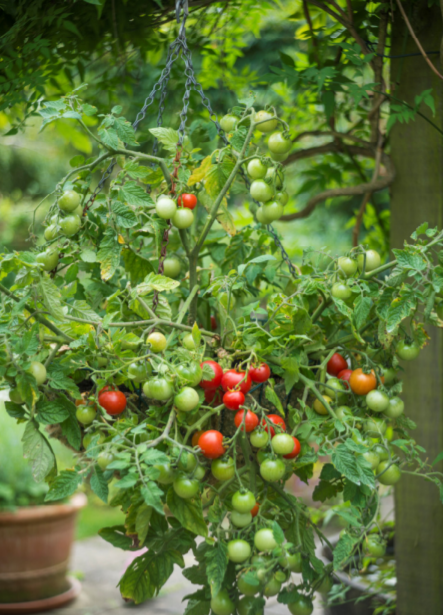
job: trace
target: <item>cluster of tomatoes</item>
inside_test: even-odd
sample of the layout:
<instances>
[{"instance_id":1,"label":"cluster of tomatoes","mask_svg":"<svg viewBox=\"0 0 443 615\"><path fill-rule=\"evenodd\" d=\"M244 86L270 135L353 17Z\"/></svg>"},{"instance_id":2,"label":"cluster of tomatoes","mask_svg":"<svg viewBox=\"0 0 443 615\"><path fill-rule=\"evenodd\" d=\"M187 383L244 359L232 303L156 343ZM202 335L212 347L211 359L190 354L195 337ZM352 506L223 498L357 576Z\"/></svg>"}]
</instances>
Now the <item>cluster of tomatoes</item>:
<instances>
[{"instance_id":1,"label":"cluster of tomatoes","mask_svg":"<svg viewBox=\"0 0 443 615\"><path fill-rule=\"evenodd\" d=\"M194 220L193 210L197 204L197 197L193 194L184 193L175 201L171 196L163 194L157 197L155 208L157 215L161 218L167 220L171 220L171 222L177 229L185 229L190 227Z\"/></svg>"},{"instance_id":2,"label":"cluster of tomatoes","mask_svg":"<svg viewBox=\"0 0 443 615\"><path fill-rule=\"evenodd\" d=\"M252 198L263 205L256 212L257 221L263 224L269 224L280 219L283 214L284 207L288 201L288 194L283 190L284 182L284 175L281 165L270 166L257 157L250 160L247 166L247 172L252 181L250 191ZM271 133L267 143L271 160L278 163L283 162L288 156L293 143L286 132L277 130L279 122L273 113L263 110L256 113L254 119L258 131L264 134ZM231 113L221 119L220 124L225 132L231 132L238 126L239 118Z\"/></svg>"}]
</instances>

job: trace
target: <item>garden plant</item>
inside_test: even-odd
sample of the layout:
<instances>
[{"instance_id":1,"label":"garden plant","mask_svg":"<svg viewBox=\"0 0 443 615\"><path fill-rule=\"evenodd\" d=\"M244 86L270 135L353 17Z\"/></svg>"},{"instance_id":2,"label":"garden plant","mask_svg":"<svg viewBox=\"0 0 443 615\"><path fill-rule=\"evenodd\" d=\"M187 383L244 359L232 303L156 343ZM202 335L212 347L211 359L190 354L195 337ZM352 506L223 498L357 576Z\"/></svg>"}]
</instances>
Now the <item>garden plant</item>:
<instances>
[{"instance_id":1,"label":"garden plant","mask_svg":"<svg viewBox=\"0 0 443 615\"><path fill-rule=\"evenodd\" d=\"M99 497L126 512L126 524L101 531L102 537L123 550L148 549L134 560L119 581L123 598L139 603L156 595L172 573L174 564L185 567L183 556L192 550L198 562L183 573L198 588L188 596L187 615L261 614L267 597L275 596L294 615L310 615L315 591L329 592L335 575L358 552L380 557L385 547L379 527L380 487L395 485L404 474L420 475L443 493L442 477L413 435L415 423L407 417L407 400L402 400L402 362L415 360L430 337L424 326L443 327L443 232L423 223L387 264L378 253L358 244L344 255L306 250L300 268L291 263L271 223L282 217L287 199L284 165L293 145L289 129L273 107L256 108L254 94L242 99L218 123L209 109L220 138L218 148L203 157L198 141L186 134L187 88L179 130L161 126L152 129L153 154L138 148L136 130L147 109L132 126L115 106L92 130L87 119L97 114L96 108L82 101L80 88L59 100L46 102L41 110L44 124L67 118L77 122L100 151L94 158L74 157L71 171L57 184L46 220L43 242L26 251L2 254L0 277L14 276L10 287L1 284L1 375L4 388L11 388L7 412L26 426L23 438L24 453L32 465L35 479L49 483L46 501L57 501L71 496L85 479ZM340 496L345 504L339 514L347 526L335 547L311 519L306 504L283 488L293 473L307 483L320 456L328 458L312 497L321 503ZM249 192L254 224L236 229L229 207L236 197ZM75 468L58 472L50 438L58 438L77 452ZM325 564L315 554L315 537L333 549L333 564ZM188 56L187 85L197 88ZM96 171L105 173L95 190L93 181Z\"/></svg>"}]
</instances>

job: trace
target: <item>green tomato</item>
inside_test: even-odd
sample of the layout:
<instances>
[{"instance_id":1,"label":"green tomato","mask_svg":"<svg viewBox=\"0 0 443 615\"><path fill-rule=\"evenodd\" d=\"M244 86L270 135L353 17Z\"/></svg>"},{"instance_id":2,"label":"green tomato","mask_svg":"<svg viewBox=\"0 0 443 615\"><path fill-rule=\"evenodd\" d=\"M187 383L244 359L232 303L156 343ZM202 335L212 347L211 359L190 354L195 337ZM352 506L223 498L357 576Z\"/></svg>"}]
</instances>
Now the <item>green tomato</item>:
<instances>
[{"instance_id":1,"label":"green tomato","mask_svg":"<svg viewBox=\"0 0 443 615\"><path fill-rule=\"evenodd\" d=\"M135 383L139 383L149 378L152 374L152 368L150 364L146 362L132 362L128 367L128 377Z\"/></svg>"},{"instance_id":2,"label":"green tomato","mask_svg":"<svg viewBox=\"0 0 443 615\"><path fill-rule=\"evenodd\" d=\"M378 454L373 450L363 453L363 456L370 465L373 470L377 468L380 462L380 458Z\"/></svg>"},{"instance_id":3,"label":"green tomato","mask_svg":"<svg viewBox=\"0 0 443 615\"><path fill-rule=\"evenodd\" d=\"M171 468L171 463L163 463L161 464L157 464L154 466L160 473L156 480L161 484L172 484L176 476L176 472Z\"/></svg>"},{"instance_id":4,"label":"green tomato","mask_svg":"<svg viewBox=\"0 0 443 615\"><path fill-rule=\"evenodd\" d=\"M98 466L104 471L106 470L109 465L114 459L113 453L104 451L98 455L97 462Z\"/></svg>"},{"instance_id":5,"label":"green tomato","mask_svg":"<svg viewBox=\"0 0 443 615\"><path fill-rule=\"evenodd\" d=\"M76 416L78 421L84 425L88 425L92 423L96 415L96 410L93 406L89 405L80 405L76 411Z\"/></svg>"},{"instance_id":6,"label":"green tomato","mask_svg":"<svg viewBox=\"0 0 443 615\"><path fill-rule=\"evenodd\" d=\"M72 190L66 190L63 194L58 200L58 207L63 211L69 213L76 209L80 203L82 197L78 193Z\"/></svg>"},{"instance_id":7,"label":"green tomato","mask_svg":"<svg viewBox=\"0 0 443 615\"><path fill-rule=\"evenodd\" d=\"M385 421L382 418L374 417L367 420L365 424L365 428L366 434L372 437L376 438L382 436L386 432L387 426Z\"/></svg>"},{"instance_id":8,"label":"green tomato","mask_svg":"<svg viewBox=\"0 0 443 615\"><path fill-rule=\"evenodd\" d=\"M274 119L274 114L264 110L256 112L254 120L257 130L263 133L268 133L273 132L277 128L278 124L278 120Z\"/></svg>"},{"instance_id":9,"label":"green tomato","mask_svg":"<svg viewBox=\"0 0 443 615\"><path fill-rule=\"evenodd\" d=\"M285 192L277 192L275 196L276 201L282 205L284 207L287 203L289 199L289 197L287 193Z\"/></svg>"},{"instance_id":10,"label":"green tomato","mask_svg":"<svg viewBox=\"0 0 443 615\"><path fill-rule=\"evenodd\" d=\"M269 224L275 221L280 219L283 214L284 210L282 205L276 201L272 201L264 204L260 209L261 211L261 217L265 224Z\"/></svg>"},{"instance_id":11,"label":"green tomato","mask_svg":"<svg viewBox=\"0 0 443 615\"><path fill-rule=\"evenodd\" d=\"M212 610L215 615L232 615L235 610L235 606L233 602L230 598L228 593L226 589L221 589L216 596L211 599L210 605Z\"/></svg>"},{"instance_id":12,"label":"green tomato","mask_svg":"<svg viewBox=\"0 0 443 615\"><path fill-rule=\"evenodd\" d=\"M324 576L321 582L316 591L320 592L322 594L329 594L329 593L332 588L333 584L333 580L331 576Z\"/></svg>"},{"instance_id":13,"label":"green tomato","mask_svg":"<svg viewBox=\"0 0 443 615\"><path fill-rule=\"evenodd\" d=\"M188 350L192 351L196 349L196 346L192 333L187 333L189 334L184 335L182 339L182 343L184 347Z\"/></svg>"},{"instance_id":14,"label":"green tomato","mask_svg":"<svg viewBox=\"0 0 443 615\"><path fill-rule=\"evenodd\" d=\"M83 208L81 204L78 204L80 205L71 212L73 215L77 215L81 218L83 215Z\"/></svg>"},{"instance_id":15,"label":"green tomato","mask_svg":"<svg viewBox=\"0 0 443 615\"><path fill-rule=\"evenodd\" d=\"M265 447L268 443L269 439L269 434L264 430L260 429L256 429L250 433L250 439L251 445L257 448L261 448Z\"/></svg>"},{"instance_id":16,"label":"green tomato","mask_svg":"<svg viewBox=\"0 0 443 615\"><path fill-rule=\"evenodd\" d=\"M264 615L264 610L262 605L256 602L257 599L251 596L245 596L241 598L237 604L237 611L238 615Z\"/></svg>"},{"instance_id":17,"label":"green tomato","mask_svg":"<svg viewBox=\"0 0 443 615\"><path fill-rule=\"evenodd\" d=\"M288 609L292 615L311 615L313 611L313 604L311 600L307 597L303 595L299 595L296 600L288 604Z\"/></svg>"},{"instance_id":18,"label":"green tomato","mask_svg":"<svg viewBox=\"0 0 443 615\"><path fill-rule=\"evenodd\" d=\"M288 554L287 557L288 566L291 571L297 573L301 573L302 571L302 558L301 553L297 553L293 554Z\"/></svg>"},{"instance_id":19,"label":"green tomato","mask_svg":"<svg viewBox=\"0 0 443 615\"><path fill-rule=\"evenodd\" d=\"M184 229L189 228L192 224L194 219L194 215L192 210L184 207L178 209L171 219L172 223L176 228L180 229Z\"/></svg>"},{"instance_id":20,"label":"green tomato","mask_svg":"<svg viewBox=\"0 0 443 615\"><path fill-rule=\"evenodd\" d=\"M273 529L268 528L262 528L255 533L254 538L254 544L258 551L270 552L277 547L277 543L274 537Z\"/></svg>"},{"instance_id":21,"label":"green tomato","mask_svg":"<svg viewBox=\"0 0 443 615\"><path fill-rule=\"evenodd\" d=\"M269 167L267 170L266 175L266 179L270 180L272 185L274 185L277 190L281 190L283 186L284 178L283 172L275 167ZM275 178L275 184L274 181L274 176Z\"/></svg>"},{"instance_id":22,"label":"green tomato","mask_svg":"<svg viewBox=\"0 0 443 615\"><path fill-rule=\"evenodd\" d=\"M200 401L198 393L194 388L190 387L184 387L174 396L174 404L179 411L185 412L189 412L195 409L198 405Z\"/></svg>"},{"instance_id":23,"label":"green tomato","mask_svg":"<svg viewBox=\"0 0 443 615\"><path fill-rule=\"evenodd\" d=\"M196 467L197 463L196 457L193 454L186 451L183 451L180 457L180 461L178 463L178 468L181 470L189 473Z\"/></svg>"},{"instance_id":24,"label":"green tomato","mask_svg":"<svg viewBox=\"0 0 443 615\"><path fill-rule=\"evenodd\" d=\"M335 377L333 377L328 379L326 383L329 387L324 389L330 398L339 402L344 400L348 397L344 392L348 390L347 386L343 381Z\"/></svg>"},{"instance_id":25,"label":"green tomato","mask_svg":"<svg viewBox=\"0 0 443 615\"><path fill-rule=\"evenodd\" d=\"M369 409L373 411L378 413L383 412L389 408L390 402L389 396L385 393L381 391L375 389L366 394L366 403Z\"/></svg>"},{"instance_id":26,"label":"green tomato","mask_svg":"<svg viewBox=\"0 0 443 615\"><path fill-rule=\"evenodd\" d=\"M384 378L384 384L390 384L395 380L397 375L397 371L392 367L381 367L382 374Z\"/></svg>"},{"instance_id":27,"label":"green tomato","mask_svg":"<svg viewBox=\"0 0 443 615\"><path fill-rule=\"evenodd\" d=\"M230 480L234 476L235 472L235 465L233 459L230 457L223 459L216 459L212 461L211 466L211 471L213 475L217 480L222 481Z\"/></svg>"},{"instance_id":28,"label":"green tomato","mask_svg":"<svg viewBox=\"0 0 443 615\"><path fill-rule=\"evenodd\" d=\"M9 390L9 400L12 402L20 405L24 403L24 401L19 392L17 388L13 388Z\"/></svg>"},{"instance_id":29,"label":"green tomato","mask_svg":"<svg viewBox=\"0 0 443 615\"><path fill-rule=\"evenodd\" d=\"M165 378L158 377L148 381L149 397L158 401L165 401L171 398L173 394L173 386L171 382ZM143 387L144 392L146 387Z\"/></svg>"},{"instance_id":30,"label":"green tomato","mask_svg":"<svg viewBox=\"0 0 443 615\"><path fill-rule=\"evenodd\" d=\"M79 230L81 226L81 218L77 215L72 214L67 216L60 221L60 227L64 234L68 237L74 236Z\"/></svg>"},{"instance_id":31,"label":"green tomato","mask_svg":"<svg viewBox=\"0 0 443 615\"><path fill-rule=\"evenodd\" d=\"M341 420L341 421L345 421L353 417L352 411L350 407L343 405L338 407L335 411L337 418Z\"/></svg>"},{"instance_id":32,"label":"green tomato","mask_svg":"<svg viewBox=\"0 0 443 615\"><path fill-rule=\"evenodd\" d=\"M401 476L401 471L399 467L395 464L389 465L389 461L382 461L379 465L377 469L377 474L384 473L378 477L379 482L383 485L390 486L396 484L400 480Z\"/></svg>"},{"instance_id":33,"label":"green tomato","mask_svg":"<svg viewBox=\"0 0 443 615\"><path fill-rule=\"evenodd\" d=\"M284 462L280 459L266 459L260 466L260 473L263 479L269 482L276 482L282 479L286 471L286 467Z\"/></svg>"},{"instance_id":34,"label":"green tomato","mask_svg":"<svg viewBox=\"0 0 443 615\"><path fill-rule=\"evenodd\" d=\"M241 528L245 527L251 523L252 519L252 515L250 512L246 513L240 513L235 510L231 512L230 517L231 523L235 526Z\"/></svg>"},{"instance_id":35,"label":"green tomato","mask_svg":"<svg viewBox=\"0 0 443 615\"><path fill-rule=\"evenodd\" d=\"M265 218L263 214L264 208L263 206L262 206L258 208L255 214L256 216L257 222L259 222L261 224L268 224L265 220Z\"/></svg>"},{"instance_id":36,"label":"green tomato","mask_svg":"<svg viewBox=\"0 0 443 615\"><path fill-rule=\"evenodd\" d=\"M282 584L279 580L275 578L275 576L269 580L266 584L264 588L264 592L263 592L266 597L271 597L276 595L280 592Z\"/></svg>"},{"instance_id":37,"label":"green tomato","mask_svg":"<svg viewBox=\"0 0 443 615\"><path fill-rule=\"evenodd\" d=\"M51 224L45 229L44 234L44 236L47 241L51 241L56 238L59 234L59 230L57 224Z\"/></svg>"},{"instance_id":38,"label":"green tomato","mask_svg":"<svg viewBox=\"0 0 443 615\"><path fill-rule=\"evenodd\" d=\"M235 130L236 127L239 120L240 119L236 116L232 114L227 114L222 117L220 121L220 125L224 131L229 133Z\"/></svg>"},{"instance_id":39,"label":"green tomato","mask_svg":"<svg viewBox=\"0 0 443 615\"><path fill-rule=\"evenodd\" d=\"M253 199L260 202L266 202L272 199L274 195L274 191L273 187L266 183L263 179L259 179L252 182L250 189L250 193Z\"/></svg>"},{"instance_id":40,"label":"green tomato","mask_svg":"<svg viewBox=\"0 0 443 615\"><path fill-rule=\"evenodd\" d=\"M178 365L176 369L181 379L188 383L192 386L197 386L201 382L202 376L202 369L198 363L192 363L187 365L185 364Z\"/></svg>"},{"instance_id":41,"label":"green tomato","mask_svg":"<svg viewBox=\"0 0 443 615\"><path fill-rule=\"evenodd\" d=\"M198 480L188 478L184 476L178 476L173 482L173 488L176 494L183 499L191 499L198 493L199 489L199 484Z\"/></svg>"},{"instance_id":42,"label":"green tomato","mask_svg":"<svg viewBox=\"0 0 443 615\"><path fill-rule=\"evenodd\" d=\"M47 378L47 372L45 366L41 362L33 361L27 371L34 377L37 382L37 386L43 385Z\"/></svg>"},{"instance_id":43,"label":"green tomato","mask_svg":"<svg viewBox=\"0 0 443 615\"><path fill-rule=\"evenodd\" d=\"M262 163L260 159L256 158L249 162L247 167L247 171L250 177L254 180L258 179L262 179L266 176L267 172L267 167Z\"/></svg>"},{"instance_id":44,"label":"green tomato","mask_svg":"<svg viewBox=\"0 0 443 615\"><path fill-rule=\"evenodd\" d=\"M227 292L223 292L217 295L217 296L220 303L227 312L228 310L228 296L229 296ZM233 310L235 308L236 302L235 296L231 293L231 295L229 303L229 310Z\"/></svg>"},{"instance_id":45,"label":"green tomato","mask_svg":"<svg viewBox=\"0 0 443 615\"><path fill-rule=\"evenodd\" d=\"M98 435L98 440L97 444L99 445L103 443L105 439L105 435L100 432L96 431L94 432L90 432L84 435L82 443L85 449L87 449L94 437L95 439Z\"/></svg>"},{"instance_id":46,"label":"green tomato","mask_svg":"<svg viewBox=\"0 0 443 615\"><path fill-rule=\"evenodd\" d=\"M386 545L384 541L380 537L376 535L368 535L365 540L365 549L368 554L374 557L380 558L384 556L386 552Z\"/></svg>"},{"instance_id":47,"label":"green tomato","mask_svg":"<svg viewBox=\"0 0 443 615\"><path fill-rule=\"evenodd\" d=\"M285 433L281 433L274 436L271 441L271 446L275 453L279 455L286 455L291 454L294 449L294 442L293 437L289 434Z\"/></svg>"},{"instance_id":48,"label":"green tomato","mask_svg":"<svg viewBox=\"0 0 443 615\"><path fill-rule=\"evenodd\" d=\"M249 513L256 504L256 499L253 493L249 491L237 491L233 494L232 499L232 506L234 510L240 513Z\"/></svg>"},{"instance_id":49,"label":"green tomato","mask_svg":"<svg viewBox=\"0 0 443 615\"><path fill-rule=\"evenodd\" d=\"M202 465L198 465L194 471L193 474L193 478L194 478L199 481L203 479L206 474L207 469Z\"/></svg>"},{"instance_id":50,"label":"green tomato","mask_svg":"<svg viewBox=\"0 0 443 615\"><path fill-rule=\"evenodd\" d=\"M287 154L290 150L292 146L292 141L285 136L282 132L278 131L270 135L267 145L270 151L275 154Z\"/></svg>"},{"instance_id":51,"label":"green tomato","mask_svg":"<svg viewBox=\"0 0 443 615\"><path fill-rule=\"evenodd\" d=\"M181 272L182 264L180 260L176 257L172 256L164 259L163 264L163 274L168 277L174 279L178 278Z\"/></svg>"},{"instance_id":52,"label":"green tomato","mask_svg":"<svg viewBox=\"0 0 443 615\"><path fill-rule=\"evenodd\" d=\"M43 271L51 271L57 267L59 260L59 253L57 248L50 248L37 255L36 258L37 262L43 265Z\"/></svg>"},{"instance_id":53,"label":"green tomato","mask_svg":"<svg viewBox=\"0 0 443 615\"><path fill-rule=\"evenodd\" d=\"M244 580L244 575L241 575L238 579L237 583L237 587L240 593L245 595L246 596L255 596L259 589L259 585L253 585Z\"/></svg>"},{"instance_id":54,"label":"green tomato","mask_svg":"<svg viewBox=\"0 0 443 615\"><path fill-rule=\"evenodd\" d=\"M158 216L163 219L172 219L175 214L177 210L177 206L175 201L171 198L164 195L162 195L162 198L158 198L156 202L155 209Z\"/></svg>"},{"instance_id":55,"label":"green tomato","mask_svg":"<svg viewBox=\"0 0 443 615\"><path fill-rule=\"evenodd\" d=\"M357 261L349 257L340 257L338 260L338 267L340 272L346 277L350 277L354 275L357 271L358 265Z\"/></svg>"},{"instance_id":56,"label":"green tomato","mask_svg":"<svg viewBox=\"0 0 443 615\"><path fill-rule=\"evenodd\" d=\"M147 338L146 343L150 348L152 352L157 353L163 352L167 346L167 342L166 338L162 333L158 332L151 332Z\"/></svg>"},{"instance_id":57,"label":"green tomato","mask_svg":"<svg viewBox=\"0 0 443 615\"><path fill-rule=\"evenodd\" d=\"M380 459L380 461L384 461L388 459L389 459L389 455L388 451L386 447L380 444L376 444L372 449L372 451L378 455Z\"/></svg>"},{"instance_id":58,"label":"green tomato","mask_svg":"<svg viewBox=\"0 0 443 615\"><path fill-rule=\"evenodd\" d=\"M271 151L270 153L270 157L273 161L277 162L281 162L285 161L288 157L289 156L289 152L282 154L278 154Z\"/></svg>"},{"instance_id":59,"label":"green tomato","mask_svg":"<svg viewBox=\"0 0 443 615\"><path fill-rule=\"evenodd\" d=\"M379 267L381 263L381 258L379 254L374 250L368 250L365 254L366 254L366 263L365 272L367 273ZM364 258L365 256L364 254L359 254L357 258L358 267L360 271L363 271Z\"/></svg>"},{"instance_id":60,"label":"green tomato","mask_svg":"<svg viewBox=\"0 0 443 615\"><path fill-rule=\"evenodd\" d=\"M332 297L340 299L345 301L348 299L352 296L352 292L350 288L344 283L340 282L336 282L332 287L331 291Z\"/></svg>"},{"instance_id":61,"label":"green tomato","mask_svg":"<svg viewBox=\"0 0 443 615\"><path fill-rule=\"evenodd\" d=\"M400 359L407 361L414 360L419 355L420 351L419 345L415 342L409 343L405 342L405 340L401 340L397 345L396 349L396 353Z\"/></svg>"},{"instance_id":62,"label":"green tomato","mask_svg":"<svg viewBox=\"0 0 443 615\"><path fill-rule=\"evenodd\" d=\"M388 417L392 419L396 419L403 414L404 410L404 403L402 399L396 396L389 400L388 408L384 410L384 414Z\"/></svg>"},{"instance_id":63,"label":"green tomato","mask_svg":"<svg viewBox=\"0 0 443 615\"><path fill-rule=\"evenodd\" d=\"M235 563L241 563L245 561L250 558L251 552L251 548L250 544L246 541L241 539L235 539L227 542L228 558Z\"/></svg>"}]
</instances>

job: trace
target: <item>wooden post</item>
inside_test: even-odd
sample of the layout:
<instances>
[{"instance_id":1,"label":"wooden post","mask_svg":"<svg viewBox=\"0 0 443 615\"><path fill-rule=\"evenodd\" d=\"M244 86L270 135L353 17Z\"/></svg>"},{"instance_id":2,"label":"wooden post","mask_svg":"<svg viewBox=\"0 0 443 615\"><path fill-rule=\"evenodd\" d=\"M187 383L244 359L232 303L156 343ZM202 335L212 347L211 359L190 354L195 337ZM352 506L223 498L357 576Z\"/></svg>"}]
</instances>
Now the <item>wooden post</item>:
<instances>
[{"instance_id":1,"label":"wooden post","mask_svg":"<svg viewBox=\"0 0 443 615\"><path fill-rule=\"evenodd\" d=\"M395 490L396 522L395 547L396 551L398 592L397 615L443 614L443 508L436 486L416 477L404 475ZM421 222L428 221L430 226L443 227L443 136L423 119L417 116L415 121L405 124L396 124L391 133L391 152L397 175L392 191L391 247L400 247ZM406 413L419 425L414 433L416 439L427 451L428 458L432 461L443 448L443 336L441 330L431 329L432 340L416 360L404 365L405 371L403 378ZM443 128L443 82L431 70L421 56L391 60L391 93L414 106L416 95L432 88L436 106L436 116L423 104L420 108L438 127ZM442 17L439 6L428 7L427 0L417 2L403 2L414 30L425 50L439 51L443 34ZM396 11L393 25L392 56L418 52L417 47L409 35L405 38L406 27L400 13ZM439 55L434 54L429 56L437 68L442 71Z\"/></svg>"}]
</instances>

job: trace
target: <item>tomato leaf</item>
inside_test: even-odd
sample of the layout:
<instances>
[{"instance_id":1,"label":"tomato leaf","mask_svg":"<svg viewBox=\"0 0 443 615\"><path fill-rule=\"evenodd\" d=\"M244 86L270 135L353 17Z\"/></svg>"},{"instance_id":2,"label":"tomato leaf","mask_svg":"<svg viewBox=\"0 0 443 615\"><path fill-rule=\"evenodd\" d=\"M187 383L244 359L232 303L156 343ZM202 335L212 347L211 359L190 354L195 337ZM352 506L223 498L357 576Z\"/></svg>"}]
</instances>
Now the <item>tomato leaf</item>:
<instances>
[{"instance_id":1,"label":"tomato leaf","mask_svg":"<svg viewBox=\"0 0 443 615\"><path fill-rule=\"evenodd\" d=\"M125 525L118 525L116 526L103 528L98 532L101 537L108 542L114 546L121 549L126 550L134 550L132 538L126 535Z\"/></svg>"},{"instance_id":2,"label":"tomato leaf","mask_svg":"<svg viewBox=\"0 0 443 615\"><path fill-rule=\"evenodd\" d=\"M121 248L118 242L117 233L112 228L108 227L105 232L102 240L100 244L100 248L97 254L97 258L101 265L101 276L104 281L111 279L118 267L120 259Z\"/></svg>"},{"instance_id":3,"label":"tomato leaf","mask_svg":"<svg viewBox=\"0 0 443 615\"><path fill-rule=\"evenodd\" d=\"M98 465L96 465L90 480L90 485L94 493L107 505L109 492L107 480L104 477L103 471L101 469Z\"/></svg>"},{"instance_id":4,"label":"tomato leaf","mask_svg":"<svg viewBox=\"0 0 443 615\"><path fill-rule=\"evenodd\" d=\"M54 454L45 436L40 432L36 423L33 419L26 424L25 430L22 437L24 458L30 461L31 465L32 475L37 482L43 481L56 467L56 463Z\"/></svg>"},{"instance_id":5,"label":"tomato leaf","mask_svg":"<svg viewBox=\"0 0 443 615\"><path fill-rule=\"evenodd\" d=\"M64 314L61 304L61 297L59 289L57 287L47 275L41 277L38 287L39 289L39 293L43 303L51 315L60 320L63 320Z\"/></svg>"},{"instance_id":6,"label":"tomato leaf","mask_svg":"<svg viewBox=\"0 0 443 615\"><path fill-rule=\"evenodd\" d=\"M206 561L206 572L211 591L213 597L217 596L222 587L228 564L227 547L226 542L218 541L205 553Z\"/></svg>"},{"instance_id":7,"label":"tomato leaf","mask_svg":"<svg viewBox=\"0 0 443 615\"><path fill-rule=\"evenodd\" d=\"M141 545L145 542L148 532L150 524L152 513L152 507L145 504L142 504L138 509L136 517L136 530L139 541Z\"/></svg>"},{"instance_id":8,"label":"tomato leaf","mask_svg":"<svg viewBox=\"0 0 443 615\"><path fill-rule=\"evenodd\" d=\"M154 271L152 264L148 260L137 254L131 249L126 247L122 249L122 254L125 271L129 274L132 285L136 285L141 283L149 273L153 273Z\"/></svg>"},{"instance_id":9,"label":"tomato leaf","mask_svg":"<svg viewBox=\"0 0 443 615\"><path fill-rule=\"evenodd\" d=\"M45 498L45 501L55 501L65 499L74 494L82 482L82 476L73 470L63 470L54 480L51 484L48 492Z\"/></svg>"},{"instance_id":10,"label":"tomato leaf","mask_svg":"<svg viewBox=\"0 0 443 615\"><path fill-rule=\"evenodd\" d=\"M191 500L187 499L183 499L178 496L172 488L170 488L167 494L167 503L173 515L179 520L183 527L196 534L206 537L208 532L206 523L203 516L201 499L195 499Z\"/></svg>"},{"instance_id":11,"label":"tomato leaf","mask_svg":"<svg viewBox=\"0 0 443 615\"><path fill-rule=\"evenodd\" d=\"M148 481L141 489L141 493L146 504L157 510L160 514L164 514L163 505L161 498L163 492L154 481Z\"/></svg>"}]
</instances>

